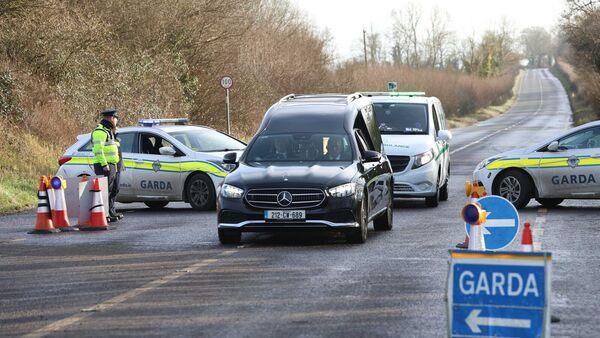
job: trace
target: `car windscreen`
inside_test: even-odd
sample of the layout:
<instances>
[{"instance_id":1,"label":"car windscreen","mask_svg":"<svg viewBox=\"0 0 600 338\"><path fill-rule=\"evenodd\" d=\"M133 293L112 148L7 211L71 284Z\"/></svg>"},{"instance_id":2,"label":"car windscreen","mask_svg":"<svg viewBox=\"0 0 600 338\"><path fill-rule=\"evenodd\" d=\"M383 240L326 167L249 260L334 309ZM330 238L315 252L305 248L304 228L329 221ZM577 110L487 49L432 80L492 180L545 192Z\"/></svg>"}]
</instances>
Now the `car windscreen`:
<instances>
[{"instance_id":1,"label":"car windscreen","mask_svg":"<svg viewBox=\"0 0 600 338\"><path fill-rule=\"evenodd\" d=\"M353 153L347 135L343 134L307 133L286 133L284 134L267 134L258 136L247 151L245 162L250 163L279 162L294 163L317 162L351 162L353 158Z\"/></svg>"},{"instance_id":2,"label":"car windscreen","mask_svg":"<svg viewBox=\"0 0 600 338\"><path fill-rule=\"evenodd\" d=\"M426 104L404 103L373 103L376 119L379 129L382 134L428 134L428 113Z\"/></svg>"},{"instance_id":3,"label":"car windscreen","mask_svg":"<svg viewBox=\"0 0 600 338\"><path fill-rule=\"evenodd\" d=\"M190 149L199 152L214 152L225 151L242 150L246 147L243 143L231 137L216 131L208 129L202 130L190 130L170 132L169 134Z\"/></svg>"}]
</instances>

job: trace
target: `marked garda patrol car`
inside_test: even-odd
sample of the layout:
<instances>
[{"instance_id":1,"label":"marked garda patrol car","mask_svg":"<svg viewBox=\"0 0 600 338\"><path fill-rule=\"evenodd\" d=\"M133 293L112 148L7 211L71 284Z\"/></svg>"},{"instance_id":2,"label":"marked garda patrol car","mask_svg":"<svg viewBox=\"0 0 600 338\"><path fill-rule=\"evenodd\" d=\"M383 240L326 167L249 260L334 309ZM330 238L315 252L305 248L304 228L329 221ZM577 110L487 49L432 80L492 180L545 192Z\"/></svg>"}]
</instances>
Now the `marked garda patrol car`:
<instances>
[{"instance_id":1,"label":"marked garda patrol car","mask_svg":"<svg viewBox=\"0 0 600 338\"><path fill-rule=\"evenodd\" d=\"M162 208L172 201L185 201L198 210L209 210L215 207L217 188L233 166L222 163L223 154L236 151L240 156L245 146L243 142L208 127L187 125L188 119L141 119L137 127L120 128L117 136L120 142L125 169L121 174L117 201L126 203L131 202L143 202L151 208ZM78 177L86 175L94 176L92 146L89 134L79 135L76 143L69 148L59 160L60 167L57 174L64 177Z\"/></svg>"},{"instance_id":2,"label":"marked garda patrol car","mask_svg":"<svg viewBox=\"0 0 600 338\"><path fill-rule=\"evenodd\" d=\"M377 123L384 143L384 152L387 156L394 172L394 196L402 198L424 197L427 205L431 207L436 207L440 201L446 201L448 197L449 163L449 141L453 135L446 128L446 121L444 111L441 103L436 97L426 97L424 92L368 92L363 94L371 98Z\"/></svg>"},{"instance_id":3,"label":"marked garda patrol car","mask_svg":"<svg viewBox=\"0 0 600 338\"><path fill-rule=\"evenodd\" d=\"M479 163L474 172L474 179L482 182L486 189L511 201L518 209L527 205L531 198L535 198L538 202L547 207L555 207L565 199L600 199L600 121L595 121L578 127L540 144L525 148L513 150L490 157Z\"/></svg>"}]
</instances>

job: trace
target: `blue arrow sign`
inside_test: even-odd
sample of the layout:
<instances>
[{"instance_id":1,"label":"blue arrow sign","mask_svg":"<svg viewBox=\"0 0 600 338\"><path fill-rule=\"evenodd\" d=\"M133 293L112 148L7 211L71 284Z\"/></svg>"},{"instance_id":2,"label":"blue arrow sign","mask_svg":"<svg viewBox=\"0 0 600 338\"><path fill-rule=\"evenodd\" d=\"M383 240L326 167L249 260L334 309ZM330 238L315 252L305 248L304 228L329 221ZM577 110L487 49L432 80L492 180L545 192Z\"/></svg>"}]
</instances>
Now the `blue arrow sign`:
<instances>
[{"instance_id":1,"label":"blue arrow sign","mask_svg":"<svg viewBox=\"0 0 600 338\"><path fill-rule=\"evenodd\" d=\"M453 337L478 336L527 337L538 337L549 336L549 324L550 274L551 253L501 252L452 250L447 290L449 335Z\"/></svg>"},{"instance_id":2,"label":"blue arrow sign","mask_svg":"<svg viewBox=\"0 0 600 338\"><path fill-rule=\"evenodd\" d=\"M486 221L483 226L486 249L491 250L500 250L506 247L513 242L519 232L520 226L519 214L513 204L501 197L497 196L487 196L478 200L484 210L488 212L488 216ZM470 224L465 223L465 227L467 235L470 233Z\"/></svg>"}]
</instances>

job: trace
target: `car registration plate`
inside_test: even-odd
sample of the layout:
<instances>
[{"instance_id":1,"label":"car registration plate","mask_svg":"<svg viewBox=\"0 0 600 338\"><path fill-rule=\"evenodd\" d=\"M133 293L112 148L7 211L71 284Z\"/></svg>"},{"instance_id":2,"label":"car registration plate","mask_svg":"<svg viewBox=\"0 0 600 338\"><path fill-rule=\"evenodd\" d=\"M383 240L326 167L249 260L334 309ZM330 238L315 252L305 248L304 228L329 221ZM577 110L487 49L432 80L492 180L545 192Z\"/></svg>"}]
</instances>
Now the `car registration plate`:
<instances>
[{"instance_id":1,"label":"car registration plate","mask_svg":"<svg viewBox=\"0 0 600 338\"><path fill-rule=\"evenodd\" d=\"M305 220L306 217L305 210L265 210L264 213L264 218L268 220Z\"/></svg>"}]
</instances>

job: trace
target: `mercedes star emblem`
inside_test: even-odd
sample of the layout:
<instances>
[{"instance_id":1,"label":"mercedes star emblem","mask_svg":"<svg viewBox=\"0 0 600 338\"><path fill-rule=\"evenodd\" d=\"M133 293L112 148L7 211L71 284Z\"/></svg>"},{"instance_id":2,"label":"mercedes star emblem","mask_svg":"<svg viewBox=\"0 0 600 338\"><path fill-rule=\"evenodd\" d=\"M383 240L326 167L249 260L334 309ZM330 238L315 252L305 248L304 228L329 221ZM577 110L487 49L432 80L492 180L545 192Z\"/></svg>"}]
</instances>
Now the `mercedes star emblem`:
<instances>
[{"instance_id":1,"label":"mercedes star emblem","mask_svg":"<svg viewBox=\"0 0 600 338\"><path fill-rule=\"evenodd\" d=\"M280 206L285 207L289 206L292 202L292 196L290 192L286 191L281 191L277 196L277 202Z\"/></svg>"}]
</instances>

